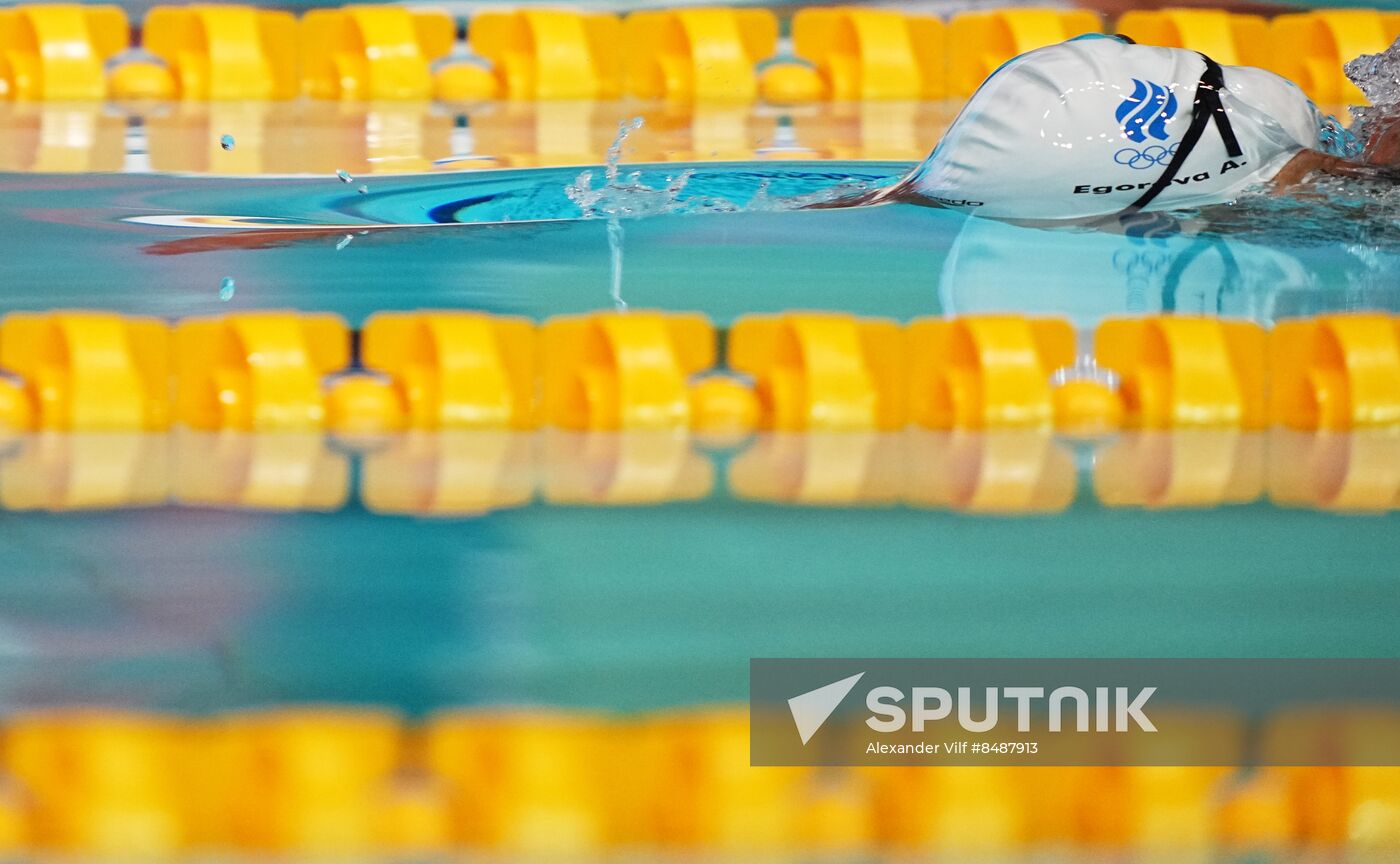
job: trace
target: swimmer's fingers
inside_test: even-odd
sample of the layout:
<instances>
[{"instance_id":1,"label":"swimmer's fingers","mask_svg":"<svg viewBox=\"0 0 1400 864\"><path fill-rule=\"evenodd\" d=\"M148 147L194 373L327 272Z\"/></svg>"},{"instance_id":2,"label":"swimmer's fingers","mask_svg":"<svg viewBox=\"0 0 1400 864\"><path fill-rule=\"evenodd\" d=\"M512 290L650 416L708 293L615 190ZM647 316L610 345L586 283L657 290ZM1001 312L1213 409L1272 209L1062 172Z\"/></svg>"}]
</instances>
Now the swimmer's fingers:
<instances>
[{"instance_id":1,"label":"swimmer's fingers","mask_svg":"<svg viewBox=\"0 0 1400 864\"><path fill-rule=\"evenodd\" d=\"M805 205L799 209L843 209L889 203L888 189L879 189L825 201L820 201Z\"/></svg>"},{"instance_id":2,"label":"swimmer's fingers","mask_svg":"<svg viewBox=\"0 0 1400 864\"><path fill-rule=\"evenodd\" d=\"M926 203L925 199L913 192L912 184L906 179L892 185L827 201L817 202L805 206L800 209L846 209L856 207L873 206L891 203Z\"/></svg>"}]
</instances>

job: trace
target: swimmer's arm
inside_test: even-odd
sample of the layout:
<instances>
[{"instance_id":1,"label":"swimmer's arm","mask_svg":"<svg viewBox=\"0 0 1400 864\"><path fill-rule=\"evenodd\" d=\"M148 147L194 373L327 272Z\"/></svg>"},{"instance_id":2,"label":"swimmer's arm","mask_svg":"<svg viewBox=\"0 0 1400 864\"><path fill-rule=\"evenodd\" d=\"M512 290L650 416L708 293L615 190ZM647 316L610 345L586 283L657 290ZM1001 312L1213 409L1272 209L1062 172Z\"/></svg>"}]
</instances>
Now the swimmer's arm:
<instances>
[{"instance_id":1,"label":"swimmer's arm","mask_svg":"<svg viewBox=\"0 0 1400 864\"><path fill-rule=\"evenodd\" d=\"M1400 182L1400 174L1392 167L1356 162L1311 150L1302 150L1289 161L1273 179L1273 191L1280 194L1289 192L1302 185L1310 175L1319 173L1355 179Z\"/></svg>"}]
</instances>

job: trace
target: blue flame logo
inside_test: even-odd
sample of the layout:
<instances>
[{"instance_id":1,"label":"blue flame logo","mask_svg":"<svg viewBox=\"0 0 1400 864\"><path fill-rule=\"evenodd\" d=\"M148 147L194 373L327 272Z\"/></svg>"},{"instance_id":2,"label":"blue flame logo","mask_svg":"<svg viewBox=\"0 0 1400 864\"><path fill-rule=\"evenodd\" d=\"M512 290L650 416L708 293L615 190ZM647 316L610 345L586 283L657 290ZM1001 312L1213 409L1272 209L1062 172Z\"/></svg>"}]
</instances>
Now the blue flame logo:
<instances>
[{"instance_id":1,"label":"blue flame logo","mask_svg":"<svg viewBox=\"0 0 1400 864\"><path fill-rule=\"evenodd\" d=\"M1149 137L1164 141L1170 137L1165 125L1177 114L1178 101L1175 95L1164 85L1132 78L1134 88L1132 94L1123 100L1116 110L1115 117L1122 127L1126 137L1133 142L1142 143Z\"/></svg>"}]
</instances>

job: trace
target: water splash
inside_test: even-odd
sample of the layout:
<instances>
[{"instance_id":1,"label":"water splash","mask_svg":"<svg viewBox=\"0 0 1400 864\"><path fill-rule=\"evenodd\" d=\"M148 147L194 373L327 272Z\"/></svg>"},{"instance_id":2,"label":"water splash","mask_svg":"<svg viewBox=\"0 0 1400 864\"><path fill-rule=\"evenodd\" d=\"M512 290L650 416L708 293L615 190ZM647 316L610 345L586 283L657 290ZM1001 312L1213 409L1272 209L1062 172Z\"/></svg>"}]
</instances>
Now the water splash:
<instances>
[{"instance_id":1,"label":"water splash","mask_svg":"<svg viewBox=\"0 0 1400 864\"><path fill-rule=\"evenodd\" d=\"M633 172L623 177L620 166L623 148L628 137L644 125L641 116L619 123L619 131L607 152L604 168L603 185L593 188L594 172L590 170L582 172L565 190L566 195L580 210L584 218L630 218L672 212L693 171L685 171L659 188L646 185L641 179L641 172Z\"/></svg>"},{"instance_id":2,"label":"water splash","mask_svg":"<svg viewBox=\"0 0 1400 864\"><path fill-rule=\"evenodd\" d=\"M349 184L354 182L354 177L343 169L337 169L335 173L337 178L344 183Z\"/></svg>"},{"instance_id":3,"label":"water splash","mask_svg":"<svg viewBox=\"0 0 1400 864\"><path fill-rule=\"evenodd\" d=\"M624 146L629 136L644 125L641 116L620 123L618 133L607 152L601 186L594 188L594 170L581 172L564 190L568 200L578 207L582 219L606 219L610 269L610 296L617 311L627 311L628 305L622 294L625 232L621 220L667 214L754 212L772 212L802 208L810 204L828 201L867 190L870 184L855 180L790 198L777 197L770 194L771 180L765 177L744 203L736 203L721 196L701 194L686 196L686 191L697 171L692 167L672 176L666 176L661 186L651 186L643 181L641 170L624 175L620 165Z\"/></svg>"},{"instance_id":4,"label":"water splash","mask_svg":"<svg viewBox=\"0 0 1400 864\"><path fill-rule=\"evenodd\" d=\"M1343 65L1345 74L1362 92L1371 104L1366 106L1352 106L1350 110L1353 117L1352 132L1364 143L1384 120L1393 120L1400 111L1400 38L1379 54L1364 54Z\"/></svg>"},{"instance_id":5,"label":"water splash","mask_svg":"<svg viewBox=\"0 0 1400 864\"><path fill-rule=\"evenodd\" d=\"M624 146L629 136L643 126L643 118L636 117L619 124L619 132L607 151L602 185L594 189L594 171L583 171L565 190L568 199L578 207L583 219L606 219L610 269L610 296L617 311L627 311L628 305L622 294L625 231L621 220L662 214L689 213L770 212L795 209L821 201L828 201L867 188L867 184L855 181L791 198L770 195L771 179L764 178L745 203L739 204L720 196L703 194L686 197L684 193L697 171L692 168L666 178L661 186L651 186L643 181L641 170L623 174L620 165Z\"/></svg>"},{"instance_id":6,"label":"water splash","mask_svg":"<svg viewBox=\"0 0 1400 864\"><path fill-rule=\"evenodd\" d=\"M811 192L789 197L774 196L770 192L770 180L764 179L747 199L732 200L720 194L692 193L696 168L688 168L678 174L665 176L661 185L652 186L643 181L643 171L622 172L620 164L623 148L629 136L643 126L643 118L637 117L619 124L619 132L607 152L601 185L595 188L595 170L584 170L564 190L567 197L579 210L583 219L628 219L667 214L722 213L763 211L770 212L799 209L811 204L827 202L868 190L871 184L856 179Z\"/></svg>"},{"instance_id":7,"label":"water splash","mask_svg":"<svg viewBox=\"0 0 1400 864\"><path fill-rule=\"evenodd\" d=\"M232 277L226 276L220 282L219 297L220 301L227 302L231 300L235 295L236 287L235 281Z\"/></svg>"},{"instance_id":8,"label":"water splash","mask_svg":"<svg viewBox=\"0 0 1400 864\"><path fill-rule=\"evenodd\" d=\"M1389 181L1354 179L1319 173L1285 195L1276 195L1269 187L1259 187L1241 196L1234 207L1209 208L1208 215L1212 231L1269 245L1301 248L1341 243L1351 249L1353 258L1362 250L1400 251L1400 185ZM1361 149L1387 126L1400 121L1400 38L1381 53L1362 55L1344 65L1345 74L1372 104L1349 107L1353 120L1350 129L1332 133L1340 137L1340 155L1370 161L1371 155Z\"/></svg>"},{"instance_id":9,"label":"water splash","mask_svg":"<svg viewBox=\"0 0 1400 864\"><path fill-rule=\"evenodd\" d=\"M662 189L654 189L641 182L639 172L635 172L625 181L619 181L622 150L628 136L644 124L642 118L637 117L620 123L618 133L608 150L604 170L604 185L595 191L592 186L593 172L585 171L565 190L570 200L578 206L585 218L608 218L607 233L611 274L610 295L617 311L626 311L628 306L622 295L623 249L624 232L620 220L624 216L636 216L654 212L667 212L690 176L684 173L678 182L672 182Z\"/></svg>"},{"instance_id":10,"label":"water splash","mask_svg":"<svg viewBox=\"0 0 1400 864\"><path fill-rule=\"evenodd\" d=\"M1203 209L1201 214L1207 219L1212 231L1267 245L1301 248L1340 243L1400 252L1400 186L1386 181L1372 181L1318 174L1285 195L1279 195L1266 185L1242 194L1233 205L1222 205Z\"/></svg>"},{"instance_id":11,"label":"water splash","mask_svg":"<svg viewBox=\"0 0 1400 864\"><path fill-rule=\"evenodd\" d=\"M1344 65L1344 73L1363 93L1373 105L1393 105L1400 102L1400 38L1379 54L1362 54Z\"/></svg>"}]
</instances>

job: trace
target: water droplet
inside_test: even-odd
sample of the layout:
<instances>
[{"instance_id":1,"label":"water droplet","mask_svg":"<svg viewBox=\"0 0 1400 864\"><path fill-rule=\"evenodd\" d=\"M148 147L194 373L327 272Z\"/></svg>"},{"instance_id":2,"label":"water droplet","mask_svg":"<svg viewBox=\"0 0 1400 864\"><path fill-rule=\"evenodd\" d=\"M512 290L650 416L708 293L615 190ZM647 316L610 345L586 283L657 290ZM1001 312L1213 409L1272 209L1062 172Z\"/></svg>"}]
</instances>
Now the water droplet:
<instances>
[{"instance_id":1,"label":"water droplet","mask_svg":"<svg viewBox=\"0 0 1400 864\"><path fill-rule=\"evenodd\" d=\"M353 235L347 233L335 246L335 251L340 251L349 245L353 239Z\"/></svg>"},{"instance_id":2,"label":"water droplet","mask_svg":"<svg viewBox=\"0 0 1400 864\"><path fill-rule=\"evenodd\" d=\"M226 302L232 299L235 293L236 287L235 280L231 277L225 276L220 283L219 300Z\"/></svg>"},{"instance_id":3,"label":"water droplet","mask_svg":"<svg viewBox=\"0 0 1400 864\"><path fill-rule=\"evenodd\" d=\"M233 151L235 144L235 138L229 134L223 134L220 139L220 146L225 151Z\"/></svg>"},{"instance_id":4,"label":"water droplet","mask_svg":"<svg viewBox=\"0 0 1400 864\"><path fill-rule=\"evenodd\" d=\"M337 178L342 182L348 184L354 182L354 177L346 171L342 169L337 169L336 174Z\"/></svg>"},{"instance_id":5,"label":"water droplet","mask_svg":"<svg viewBox=\"0 0 1400 864\"><path fill-rule=\"evenodd\" d=\"M616 310L620 312L628 311L628 305L622 296L623 256L623 247L624 231L620 220L616 218L610 218L607 224L607 235L610 253L611 287L610 293Z\"/></svg>"},{"instance_id":6,"label":"water droplet","mask_svg":"<svg viewBox=\"0 0 1400 864\"><path fill-rule=\"evenodd\" d=\"M361 194L368 194L369 191L367 185L360 185L357 191Z\"/></svg>"}]
</instances>

